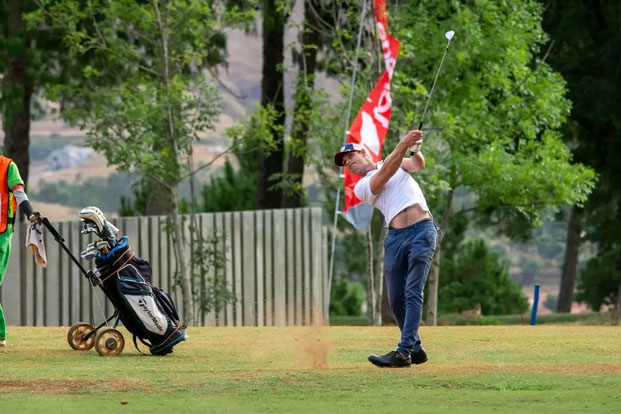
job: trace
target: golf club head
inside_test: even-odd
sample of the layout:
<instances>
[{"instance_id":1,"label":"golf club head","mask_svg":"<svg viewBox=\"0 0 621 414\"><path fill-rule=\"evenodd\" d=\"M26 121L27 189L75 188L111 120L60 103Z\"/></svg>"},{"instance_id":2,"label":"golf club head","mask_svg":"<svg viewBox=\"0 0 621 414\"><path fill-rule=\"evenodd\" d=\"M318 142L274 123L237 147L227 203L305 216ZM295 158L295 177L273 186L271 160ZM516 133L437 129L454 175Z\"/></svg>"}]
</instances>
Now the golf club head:
<instances>
[{"instance_id":1,"label":"golf club head","mask_svg":"<svg viewBox=\"0 0 621 414\"><path fill-rule=\"evenodd\" d=\"M445 37L450 41L454 36L455 32L451 30L452 31L449 31L445 33Z\"/></svg>"},{"instance_id":2,"label":"golf club head","mask_svg":"<svg viewBox=\"0 0 621 414\"><path fill-rule=\"evenodd\" d=\"M83 221L83 229L81 230L81 234L96 233L98 233L98 231L97 227L94 222L91 222Z\"/></svg>"},{"instance_id":3,"label":"golf club head","mask_svg":"<svg viewBox=\"0 0 621 414\"><path fill-rule=\"evenodd\" d=\"M97 242L91 242L93 243L89 243L86 250L82 251L80 255L82 259L87 260L91 260L97 256L99 252L97 250L95 244Z\"/></svg>"}]
</instances>

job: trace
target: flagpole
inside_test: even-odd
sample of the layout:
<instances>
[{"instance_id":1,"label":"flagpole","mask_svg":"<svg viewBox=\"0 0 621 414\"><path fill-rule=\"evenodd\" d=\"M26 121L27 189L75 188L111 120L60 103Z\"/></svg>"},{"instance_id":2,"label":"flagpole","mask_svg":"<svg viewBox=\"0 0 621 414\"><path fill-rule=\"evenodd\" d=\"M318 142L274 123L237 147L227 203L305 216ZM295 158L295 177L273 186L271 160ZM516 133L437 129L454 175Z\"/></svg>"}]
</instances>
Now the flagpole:
<instances>
[{"instance_id":1,"label":"flagpole","mask_svg":"<svg viewBox=\"0 0 621 414\"><path fill-rule=\"evenodd\" d=\"M343 142L346 143L348 134L355 81L357 73L359 51L361 42L363 21L365 16L367 0L363 0L362 9L360 20L354 63L354 67L352 75L348 105L344 130L345 130L344 138ZM331 289L333 274L335 250L336 239L337 223L340 200L340 187L338 185L335 203L335 209L333 225L331 250L329 270L328 290L328 299L326 303L325 313L328 326L329 324L329 314ZM343 167L339 167L339 180L343 175Z\"/></svg>"}]
</instances>

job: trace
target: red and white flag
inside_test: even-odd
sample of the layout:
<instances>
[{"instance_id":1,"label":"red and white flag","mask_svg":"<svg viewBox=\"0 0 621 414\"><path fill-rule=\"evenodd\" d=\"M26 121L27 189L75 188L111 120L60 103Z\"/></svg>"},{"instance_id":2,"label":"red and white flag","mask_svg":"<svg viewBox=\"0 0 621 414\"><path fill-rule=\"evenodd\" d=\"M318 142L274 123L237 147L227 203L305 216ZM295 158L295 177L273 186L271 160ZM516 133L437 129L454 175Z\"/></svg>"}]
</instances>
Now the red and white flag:
<instances>
[{"instance_id":1,"label":"red and white flag","mask_svg":"<svg viewBox=\"0 0 621 414\"><path fill-rule=\"evenodd\" d=\"M376 162L381 160L381 152L384 139L389 127L392 103L390 94L391 80L399 50L399 41L391 36L387 31L386 0L374 0L374 6L376 25L380 38L385 61L385 71L379 79L354 120L347 133L347 143L357 143L362 145L370 156ZM373 207L360 201L354 194L354 187L361 177L352 173L345 168L344 172L345 198L345 208L339 213L359 230L368 230L371 222Z\"/></svg>"}]
</instances>

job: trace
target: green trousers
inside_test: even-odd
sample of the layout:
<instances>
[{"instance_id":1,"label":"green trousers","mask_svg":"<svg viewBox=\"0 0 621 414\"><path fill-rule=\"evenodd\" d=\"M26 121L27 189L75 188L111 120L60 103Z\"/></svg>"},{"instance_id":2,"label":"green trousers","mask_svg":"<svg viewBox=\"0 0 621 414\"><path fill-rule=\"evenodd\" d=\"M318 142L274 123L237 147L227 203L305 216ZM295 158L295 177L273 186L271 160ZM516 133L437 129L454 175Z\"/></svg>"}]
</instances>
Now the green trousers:
<instances>
[{"instance_id":1,"label":"green trousers","mask_svg":"<svg viewBox=\"0 0 621 414\"><path fill-rule=\"evenodd\" d=\"M3 233L0 233L0 285L1 285L5 275L7 269L10 256L11 248L12 232L10 228ZM0 305L0 340L6 339L6 324L3 311L1 304Z\"/></svg>"}]
</instances>

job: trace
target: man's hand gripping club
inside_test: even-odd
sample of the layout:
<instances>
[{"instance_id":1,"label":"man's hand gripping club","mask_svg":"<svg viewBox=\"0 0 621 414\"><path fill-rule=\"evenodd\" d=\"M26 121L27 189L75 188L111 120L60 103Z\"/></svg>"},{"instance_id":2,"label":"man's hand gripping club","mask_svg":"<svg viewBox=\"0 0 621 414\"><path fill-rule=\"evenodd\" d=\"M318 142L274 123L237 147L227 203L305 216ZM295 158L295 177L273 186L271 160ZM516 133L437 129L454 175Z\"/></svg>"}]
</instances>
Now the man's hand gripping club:
<instances>
[{"instance_id":1,"label":"man's hand gripping club","mask_svg":"<svg viewBox=\"0 0 621 414\"><path fill-rule=\"evenodd\" d=\"M395 148L386 158L383 163L382 167L377 173L373 175L370 181L370 187L373 194L377 194L383 188L386 183L396 172L402 165L405 156L409 149L414 146L418 148L411 161L419 157L418 153L422 144L422 138L423 132L419 130L412 130L399 142ZM406 171L410 172L423 169L419 167L417 169L413 164L411 168L406 168ZM424 161L421 162L424 169Z\"/></svg>"},{"instance_id":2,"label":"man's hand gripping club","mask_svg":"<svg viewBox=\"0 0 621 414\"><path fill-rule=\"evenodd\" d=\"M422 137L423 134L421 130L413 130L408 133L404 139L404 140L409 137L415 140L413 144L409 147L411 157L412 156L413 156L420 151L423 142Z\"/></svg>"}]
</instances>

